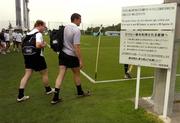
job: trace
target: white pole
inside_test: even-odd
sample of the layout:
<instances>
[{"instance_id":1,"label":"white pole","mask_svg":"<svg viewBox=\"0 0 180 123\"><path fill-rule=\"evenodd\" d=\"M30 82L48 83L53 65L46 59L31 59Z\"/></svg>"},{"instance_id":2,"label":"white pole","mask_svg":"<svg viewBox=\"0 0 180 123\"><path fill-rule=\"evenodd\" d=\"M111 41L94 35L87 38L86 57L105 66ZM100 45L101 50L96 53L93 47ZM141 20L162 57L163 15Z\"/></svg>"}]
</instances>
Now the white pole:
<instances>
[{"instance_id":1,"label":"white pole","mask_svg":"<svg viewBox=\"0 0 180 123\"><path fill-rule=\"evenodd\" d=\"M138 66L137 69L137 76L136 87L136 91L135 104L135 109L138 109L139 97L140 83L141 70L141 66Z\"/></svg>"},{"instance_id":2,"label":"white pole","mask_svg":"<svg viewBox=\"0 0 180 123\"><path fill-rule=\"evenodd\" d=\"M102 24L101 26L98 33L99 35L98 43L97 52L96 60L95 73L95 81L97 79L97 75L98 67L99 58L100 48L101 40L101 36Z\"/></svg>"},{"instance_id":3,"label":"white pole","mask_svg":"<svg viewBox=\"0 0 180 123\"><path fill-rule=\"evenodd\" d=\"M170 86L171 76L171 69L168 69L167 72L166 84L165 93L164 105L163 112L163 117L166 118L167 118L168 105L169 95Z\"/></svg>"}]
</instances>

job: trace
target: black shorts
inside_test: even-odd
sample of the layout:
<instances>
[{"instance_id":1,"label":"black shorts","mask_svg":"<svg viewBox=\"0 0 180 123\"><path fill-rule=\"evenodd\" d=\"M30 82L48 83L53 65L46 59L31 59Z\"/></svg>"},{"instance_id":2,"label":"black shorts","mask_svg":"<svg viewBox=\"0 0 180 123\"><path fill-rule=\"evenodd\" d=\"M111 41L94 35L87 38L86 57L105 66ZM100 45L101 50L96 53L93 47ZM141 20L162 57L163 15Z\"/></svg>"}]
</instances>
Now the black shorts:
<instances>
[{"instance_id":1,"label":"black shorts","mask_svg":"<svg viewBox=\"0 0 180 123\"><path fill-rule=\"evenodd\" d=\"M62 52L60 52L59 57L59 65L61 66L62 65L67 67L68 68L73 68L80 67L80 65L78 57L67 55L66 53Z\"/></svg>"},{"instance_id":2,"label":"black shorts","mask_svg":"<svg viewBox=\"0 0 180 123\"><path fill-rule=\"evenodd\" d=\"M24 61L26 70L27 69L33 69L35 71L41 71L46 69L47 68L47 64L46 63L45 58L39 55L35 55L31 56L24 56Z\"/></svg>"}]
</instances>

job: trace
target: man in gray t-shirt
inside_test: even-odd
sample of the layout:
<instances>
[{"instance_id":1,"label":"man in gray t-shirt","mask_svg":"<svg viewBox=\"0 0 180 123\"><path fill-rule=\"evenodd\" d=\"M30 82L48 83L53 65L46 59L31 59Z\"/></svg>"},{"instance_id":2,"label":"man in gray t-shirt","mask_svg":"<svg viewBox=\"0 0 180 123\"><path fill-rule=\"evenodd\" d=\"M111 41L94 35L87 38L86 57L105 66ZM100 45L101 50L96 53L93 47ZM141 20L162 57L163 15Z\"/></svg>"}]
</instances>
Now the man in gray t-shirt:
<instances>
[{"instance_id":1,"label":"man in gray t-shirt","mask_svg":"<svg viewBox=\"0 0 180 123\"><path fill-rule=\"evenodd\" d=\"M64 30L64 46L62 50L59 55L59 72L58 76L56 80L55 87L55 91L54 96L51 102L51 104L55 104L62 100L59 98L60 88L63 80L66 73L67 68L71 68L71 69L73 73L74 82L75 82L77 89L77 95L80 96L88 96L91 94L88 92L84 92L81 87L80 72L80 70L83 66L80 47L80 38L81 34L79 29L78 26L80 25L81 21L81 17L79 14L75 13L71 16L71 24L67 25Z\"/></svg>"},{"instance_id":2,"label":"man in gray t-shirt","mask_svg":"<svg viewBox=\"0 0 180 123\"><path fill-rule=\"evenodd\" d=\"M68 25L67 25L64 30L64 45L63 52L67 54L68 55L72 56L76 56L76 54L75 50L74 45L79 45L80 43L80 39L81 33L77 25L73 23L72 23Z\"/></svg>"}]
</instances>

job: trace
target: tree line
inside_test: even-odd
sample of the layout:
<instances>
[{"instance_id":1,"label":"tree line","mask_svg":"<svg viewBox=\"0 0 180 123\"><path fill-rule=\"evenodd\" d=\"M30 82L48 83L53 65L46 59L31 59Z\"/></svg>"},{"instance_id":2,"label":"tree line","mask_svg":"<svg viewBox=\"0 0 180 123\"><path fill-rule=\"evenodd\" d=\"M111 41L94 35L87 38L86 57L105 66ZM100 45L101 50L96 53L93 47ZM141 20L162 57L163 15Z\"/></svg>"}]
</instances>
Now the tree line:
<instances>
[{"instance_id":1,"label":"tree line","mask_svg":"<svg viewBox=\"0 0 180 123\"><path fill-rule=\"evenodd\" d=\"M120 23L116 25L113 24L112 26L103 27L102 29L102 31L103 35L106 31L120 31L121 29L121 23ZM99 31L100 27L101 26L96 26L98 27L89 27L85 30L83 31L82 29L82 32L83 34L92 35L93 33L97 33Z\"/></svg>"}]
</instances>

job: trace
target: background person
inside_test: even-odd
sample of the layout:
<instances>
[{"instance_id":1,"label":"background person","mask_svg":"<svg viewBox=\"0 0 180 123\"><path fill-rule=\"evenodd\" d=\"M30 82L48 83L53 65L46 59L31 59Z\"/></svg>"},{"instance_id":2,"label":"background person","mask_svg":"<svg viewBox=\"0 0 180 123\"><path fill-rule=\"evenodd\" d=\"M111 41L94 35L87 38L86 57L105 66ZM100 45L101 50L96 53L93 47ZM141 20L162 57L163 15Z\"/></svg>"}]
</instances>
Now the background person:
<instances>
[{"instance_id":1,"label":"background person","mask_svg":"<svg viewBox=\"0 0 180 123\"><path fill-rule=\"evenodd\" d=\"M10 39L9 30L6 30L4 34L6 45L6 52L9 53L10 53Z\"/></svg>"},{"instance_id":2,"label":"background person","mask_svg":"<svg viewBox=\"0 0 180 123\"><path fill-rule=\"evenodd\" d=\"M15 29L12 34L13 46L13 51L16 51L16 37L17 33Z\"/></svg>"},{"instance_id":3,"label":"background person","mask_svg":"<svg viewBox=\"0 0 180 123\"><path fill-rule=\"evenodd\" d=\"M133 66L133 65L124 64L124 69L125 73L124 78L127 79L131 79L132 78L131 73Z\"/></svg>"},{"instance_id":4,"label":"background person","mask_svg":"<svg viewBox=\"0 0 180 123\"><path fill-rule=\"evenodd\" d=\"M17 53L18 52L21 50L21 45L23 36L20 29L19 31L18 29L16 36L15 40L16 40Z\"/></svg>"},{"instance_id":5,"label":"background person","mask_svg":"<svg viewBox=\"0 0 180 123\"><path fill-rule=\"evenodd\" d=\"M5 29L2 29L1 33L0 34L0 42L1 54L6 54L6 44L4 35L5 31Z\"/></svg>"}]
</instances>

